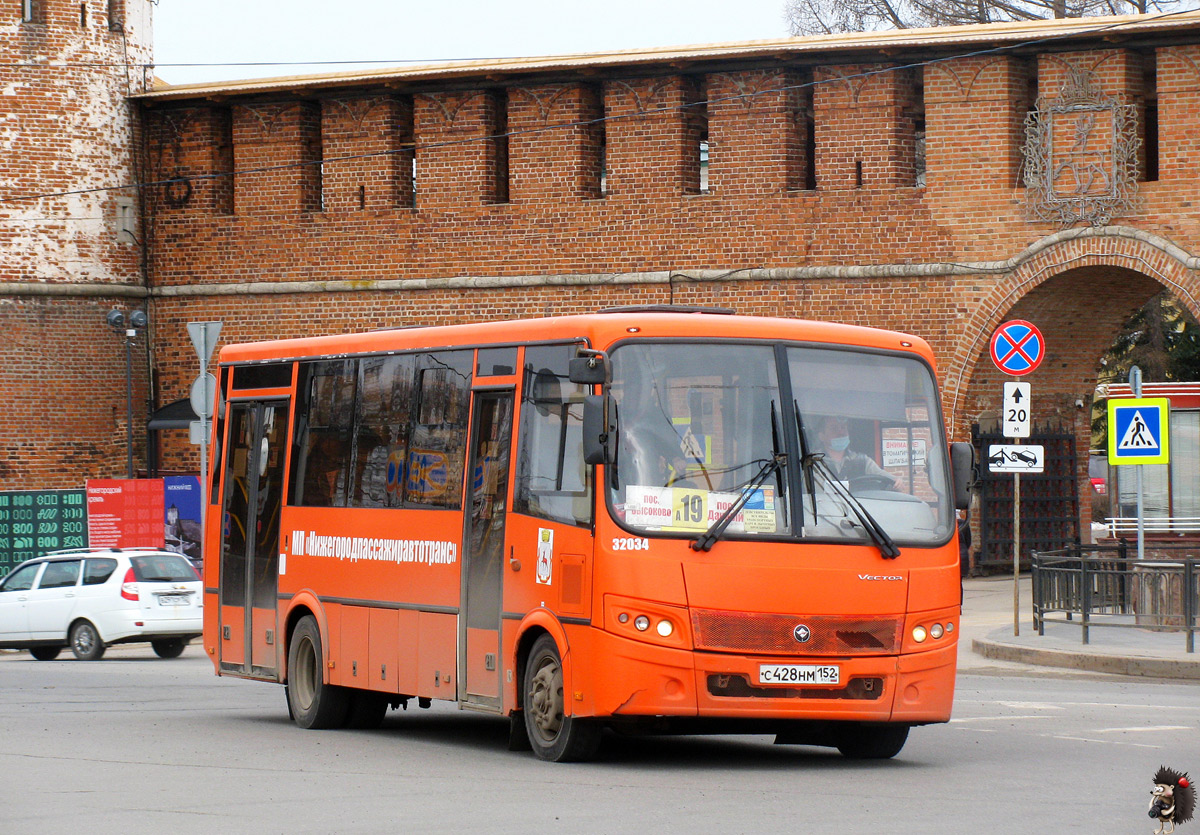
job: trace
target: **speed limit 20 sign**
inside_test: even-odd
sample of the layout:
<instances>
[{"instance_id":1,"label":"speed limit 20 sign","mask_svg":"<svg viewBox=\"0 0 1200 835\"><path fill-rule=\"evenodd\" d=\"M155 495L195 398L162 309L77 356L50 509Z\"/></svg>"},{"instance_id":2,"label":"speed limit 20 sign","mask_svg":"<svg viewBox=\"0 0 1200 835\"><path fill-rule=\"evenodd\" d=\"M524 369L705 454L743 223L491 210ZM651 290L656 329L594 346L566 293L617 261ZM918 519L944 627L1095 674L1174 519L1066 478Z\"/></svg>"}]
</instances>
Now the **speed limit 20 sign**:
<instances>
[{"instance_id":1,"label":"speed limit 20 sign","mask_svg":"<svg viewBox=\"0 0 1200 835\"><path fill-rule=\"evenodd\" d=\"M1009 438L1026 438L1030 436L1030 400L1031 384L1023 382L1006 382L1004 385L1002 427L1003 436Z\"/></svg>"}]
</instances>

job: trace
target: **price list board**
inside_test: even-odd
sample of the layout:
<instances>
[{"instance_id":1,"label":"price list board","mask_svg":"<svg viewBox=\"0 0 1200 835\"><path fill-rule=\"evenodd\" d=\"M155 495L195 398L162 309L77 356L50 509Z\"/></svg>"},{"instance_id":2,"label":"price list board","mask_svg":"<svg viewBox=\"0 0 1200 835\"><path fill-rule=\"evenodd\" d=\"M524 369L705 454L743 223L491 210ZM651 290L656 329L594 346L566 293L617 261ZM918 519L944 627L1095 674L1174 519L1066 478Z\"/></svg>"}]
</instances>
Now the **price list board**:
<instances>
[{"instance_id":1,"label":"price list board","mask_svg":"<svg viewBox=\"0 0 1200 835\"><path fill-rule=\"evenodd\" d=\"M0 491L0 576L4 576L19 563L54 550L86 547L88 543L85 490Z\"/></svg>"},{"instance_id":2,"label":"price list board","mask_svg":"<svg viewBox=\"0 0 1200 835\"><path fill-rule=\"evenodd\" d=\"M96 547L138 547L163 548L165 535L164 484L163 479L88 480L86 487L88 506L88 518L89 542Z\"/></svg>"}]
</instances>

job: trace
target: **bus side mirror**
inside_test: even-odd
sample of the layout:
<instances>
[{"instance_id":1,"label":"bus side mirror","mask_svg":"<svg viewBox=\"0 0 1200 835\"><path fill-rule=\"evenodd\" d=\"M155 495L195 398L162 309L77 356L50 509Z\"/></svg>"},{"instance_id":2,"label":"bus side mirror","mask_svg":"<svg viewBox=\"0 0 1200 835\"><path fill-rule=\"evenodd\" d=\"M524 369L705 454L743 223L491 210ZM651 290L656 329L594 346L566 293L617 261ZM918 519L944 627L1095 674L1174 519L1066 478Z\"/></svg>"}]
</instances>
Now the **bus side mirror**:
<instances>
[{"instance_id":1,"label":"bus side mirror","mask_svg":"<svg viewBox=\"0 0 1200 835\"><path fill-rule=\"evenodd\" d=\"M607 357L597 354L573 358L569 360L568 371L568 378L572 383L587 385L605 385L608 381Z\"/></svg>"},{"instance_id":2,"label":"bus side mirror","mask_svg":"<svg viewBox=\"0 0 1200 835\"><path fill-rule=\"evenodd\" d=\"M584 460L588 464L605 464L609 462L609 427L611 423L605 413L611 400L606 396L588 395L583 398L583 410L582 431Z\"/></svg>"},{"instance_id":3,"label":"bus side mirror","mask_svg":"<svg viewBox=\"0 0 1200 835\"><path fill-rule=\"evenodd\" d=\"M962 442L951 443L951 463L955 508L962 510L968 509L970 504L970 492L974 485L976 464L974 447L970 444Z\"/></svg>"}]
</instances>

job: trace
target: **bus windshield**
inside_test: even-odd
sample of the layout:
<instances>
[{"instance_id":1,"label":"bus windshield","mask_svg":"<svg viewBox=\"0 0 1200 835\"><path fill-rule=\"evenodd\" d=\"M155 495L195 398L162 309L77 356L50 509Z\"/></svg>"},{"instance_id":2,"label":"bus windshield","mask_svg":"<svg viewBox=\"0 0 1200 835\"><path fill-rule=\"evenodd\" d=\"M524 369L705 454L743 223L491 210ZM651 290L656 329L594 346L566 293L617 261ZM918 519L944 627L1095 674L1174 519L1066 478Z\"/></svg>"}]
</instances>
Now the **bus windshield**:
<instances>
[{"instance_id":1,"label":"bus windshield","mask_svg":"<svg viewBox=\"0 0 1200 835\"><path fill-rule=\"evenodd\" d=\"M934 377L928 365L908 355L835 348L769 344L670 342L627 342L611 352L617 436L607 483L615 517L633 531L693 537L708 531L740 498L745 500L722 533L731 538L797 538L869 543L880 539L869 530L875 525L898 544L933 546L945 543L952 530L952 499Z\"/></svg>"}]
</instances>

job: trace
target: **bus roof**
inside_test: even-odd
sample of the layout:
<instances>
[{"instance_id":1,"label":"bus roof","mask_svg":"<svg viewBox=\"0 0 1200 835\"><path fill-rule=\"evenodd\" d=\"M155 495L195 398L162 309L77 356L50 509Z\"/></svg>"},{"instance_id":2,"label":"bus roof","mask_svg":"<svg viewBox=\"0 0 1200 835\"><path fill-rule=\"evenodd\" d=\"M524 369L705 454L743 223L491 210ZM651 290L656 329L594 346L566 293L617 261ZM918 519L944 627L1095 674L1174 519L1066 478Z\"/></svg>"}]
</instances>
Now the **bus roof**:
<instances>
[{"instance_id":1,"label":"bus roof","mask_svg":"<svg viewBox=\"0 0 1200 835\"><path fill-rule=\"evenodd\" d=\"M223 365L346 355L360 355L414 350L520 344L554 341L586 340L592 348L604 349L635 334L639 338L762 339L825 343L915 352L933 363L932 351L921 337L887 330L811 320L736 315L710 309L679 307L675 312L658 305L644 308L620 308L588 314L424 327L403 327L365 332L227 345L220 351L219 360Z\"/></svg>"}]
</instances>

